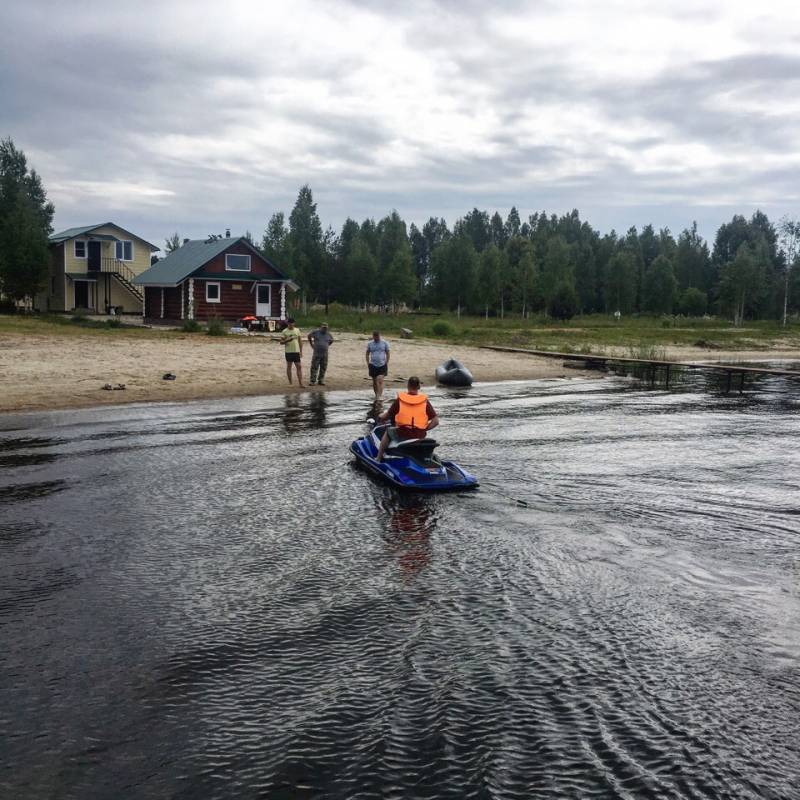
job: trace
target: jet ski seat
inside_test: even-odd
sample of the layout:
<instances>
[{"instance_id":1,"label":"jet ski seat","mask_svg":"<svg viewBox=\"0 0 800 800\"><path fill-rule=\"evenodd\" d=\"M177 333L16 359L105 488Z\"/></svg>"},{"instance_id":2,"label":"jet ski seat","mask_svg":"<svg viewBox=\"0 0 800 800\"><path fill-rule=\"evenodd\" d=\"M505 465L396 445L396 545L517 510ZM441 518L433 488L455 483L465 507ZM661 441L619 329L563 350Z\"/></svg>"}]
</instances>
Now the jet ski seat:
<instances>
[{"instance_id":1,"label":"jet ski seat","mask_svg":"<svg viewBox=\"0 0 800 800\"><path fill-rule=\"evenodd\" d=\"M392 455L405 456L421 460L429 460L433 458L433 451L438 445L438 441L428 438L423 439L414 439L398 442L389 446L386 451L387 455Z\"/></svg>"}]
</instances>

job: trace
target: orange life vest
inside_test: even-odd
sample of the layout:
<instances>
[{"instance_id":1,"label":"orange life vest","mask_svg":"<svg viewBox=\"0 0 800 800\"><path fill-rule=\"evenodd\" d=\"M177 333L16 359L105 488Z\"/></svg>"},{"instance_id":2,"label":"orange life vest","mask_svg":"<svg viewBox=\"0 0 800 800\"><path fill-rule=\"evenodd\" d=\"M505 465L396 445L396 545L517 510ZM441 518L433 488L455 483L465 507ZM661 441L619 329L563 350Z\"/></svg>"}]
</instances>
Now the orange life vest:
<instances>
[{"instance_id":1,"label":"orange life vest","mask_svg":"<svg viewBox=\"0 0 800 800\"><path fill-rule=\"evenodd\" d=\"M426 412L427 396L423 394L417 394L413 395L406 392L398 393L399 408L394 421L396 426L409 427L426 430L429 420Z\"/></svg>"}]
</instances>

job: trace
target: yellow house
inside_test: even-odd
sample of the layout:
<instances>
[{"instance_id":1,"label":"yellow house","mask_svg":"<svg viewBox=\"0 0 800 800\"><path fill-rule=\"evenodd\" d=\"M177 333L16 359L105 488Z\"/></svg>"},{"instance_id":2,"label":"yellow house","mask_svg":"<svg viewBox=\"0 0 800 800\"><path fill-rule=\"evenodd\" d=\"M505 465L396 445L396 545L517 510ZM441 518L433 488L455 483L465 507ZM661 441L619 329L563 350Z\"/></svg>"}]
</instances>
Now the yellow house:
<instances>
[{"instance_id":1,"label":"yellow house","mask_svg":"<svg viewBox=\"0 0 800 800\"><path fill-rule=\"evenodd\" d=\"M135 277L151 267L151 253L160 248L110 222L101 224L67 229L50 237L51 261L46 291L36 297L36 307L41 311L64 311L83 310L95 313L108 313L112 308L119 313L142 313L143 294L141 289L133 283Z\"/></svg>"}]
</instances>

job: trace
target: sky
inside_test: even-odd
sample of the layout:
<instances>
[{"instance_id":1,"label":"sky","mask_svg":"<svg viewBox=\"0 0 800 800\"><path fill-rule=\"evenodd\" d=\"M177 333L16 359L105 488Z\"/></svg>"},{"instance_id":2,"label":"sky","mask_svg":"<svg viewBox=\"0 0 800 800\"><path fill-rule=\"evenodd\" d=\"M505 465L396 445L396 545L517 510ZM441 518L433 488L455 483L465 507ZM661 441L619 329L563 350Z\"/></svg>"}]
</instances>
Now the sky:
<instances>
[{"instance_id":1,"label":"sky","mask_svg":"<svg viewBox=\"0 0 800 800\"><path fill-rule=\"evenodd\" d=\"M346 217L378 219L396 209L407 222L420 226L432 215L451 223L474 207L506 215L513 204L524 218L536 211L562 214L574 208L600 233L653 223L677 233L695 220L706 239L734 215L763 210L773 220L800 216L800 3L679 0L480 2L473 0L225 2L5 0L0 15L0 137L10 136L39 173L56 208L55 229L112 221L160 246L172 232L194 239L229 228L235 236L249 230L259 239L273 211L290 212L302 184L311 186L322 223L339 230Z\"/></svg>"}]
</instances>

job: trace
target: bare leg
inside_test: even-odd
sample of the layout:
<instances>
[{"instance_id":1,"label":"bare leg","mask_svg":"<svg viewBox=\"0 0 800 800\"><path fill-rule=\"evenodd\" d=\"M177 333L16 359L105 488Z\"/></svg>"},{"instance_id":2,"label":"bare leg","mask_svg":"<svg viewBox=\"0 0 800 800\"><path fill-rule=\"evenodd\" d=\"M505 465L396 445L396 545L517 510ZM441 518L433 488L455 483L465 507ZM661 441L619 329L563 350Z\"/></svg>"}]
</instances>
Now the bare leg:
<instances>
[{"instance_id":1,"label":"bare leg","mask_svg":"<svg viewBox=\"0 0 800 800\"><path fill-rule=\"evenodd\" d=\"M389 438L388 429L384 433L379 445L377 456L377 461L383 461L384 454L389 442Z\"/></svg>"},{"instance_id":2,"label":"bare leg","mask_svg":"<svg viewBox=\"0 0 800 800\"><path fill-rule=\"evenodd\" d=\"M384 383L384 375L379 375L376 379L376 390L375 392L377 397L381 397L383 393Z\"/></svg>"},{"instance_id":3,"label":"bare leg","mask_svg":"<svg viewBox=\"0 0 800 800\"><path fill-rule=\"evenodd\" d=\"M286 365L286 371L289 384L292 384L291 362L287 362Z\"/></svg>"},{"instance_id":4,"label":"bare leg","mask_svg":"<svg viewBox=\"0 0 800 800\"><path fill-rule=\"evenodd\" d=\"M304 386L302 379L301 363L297 362L295 364L297 375L298 383L300 387Z\"/></svg>"}]
</instances>

